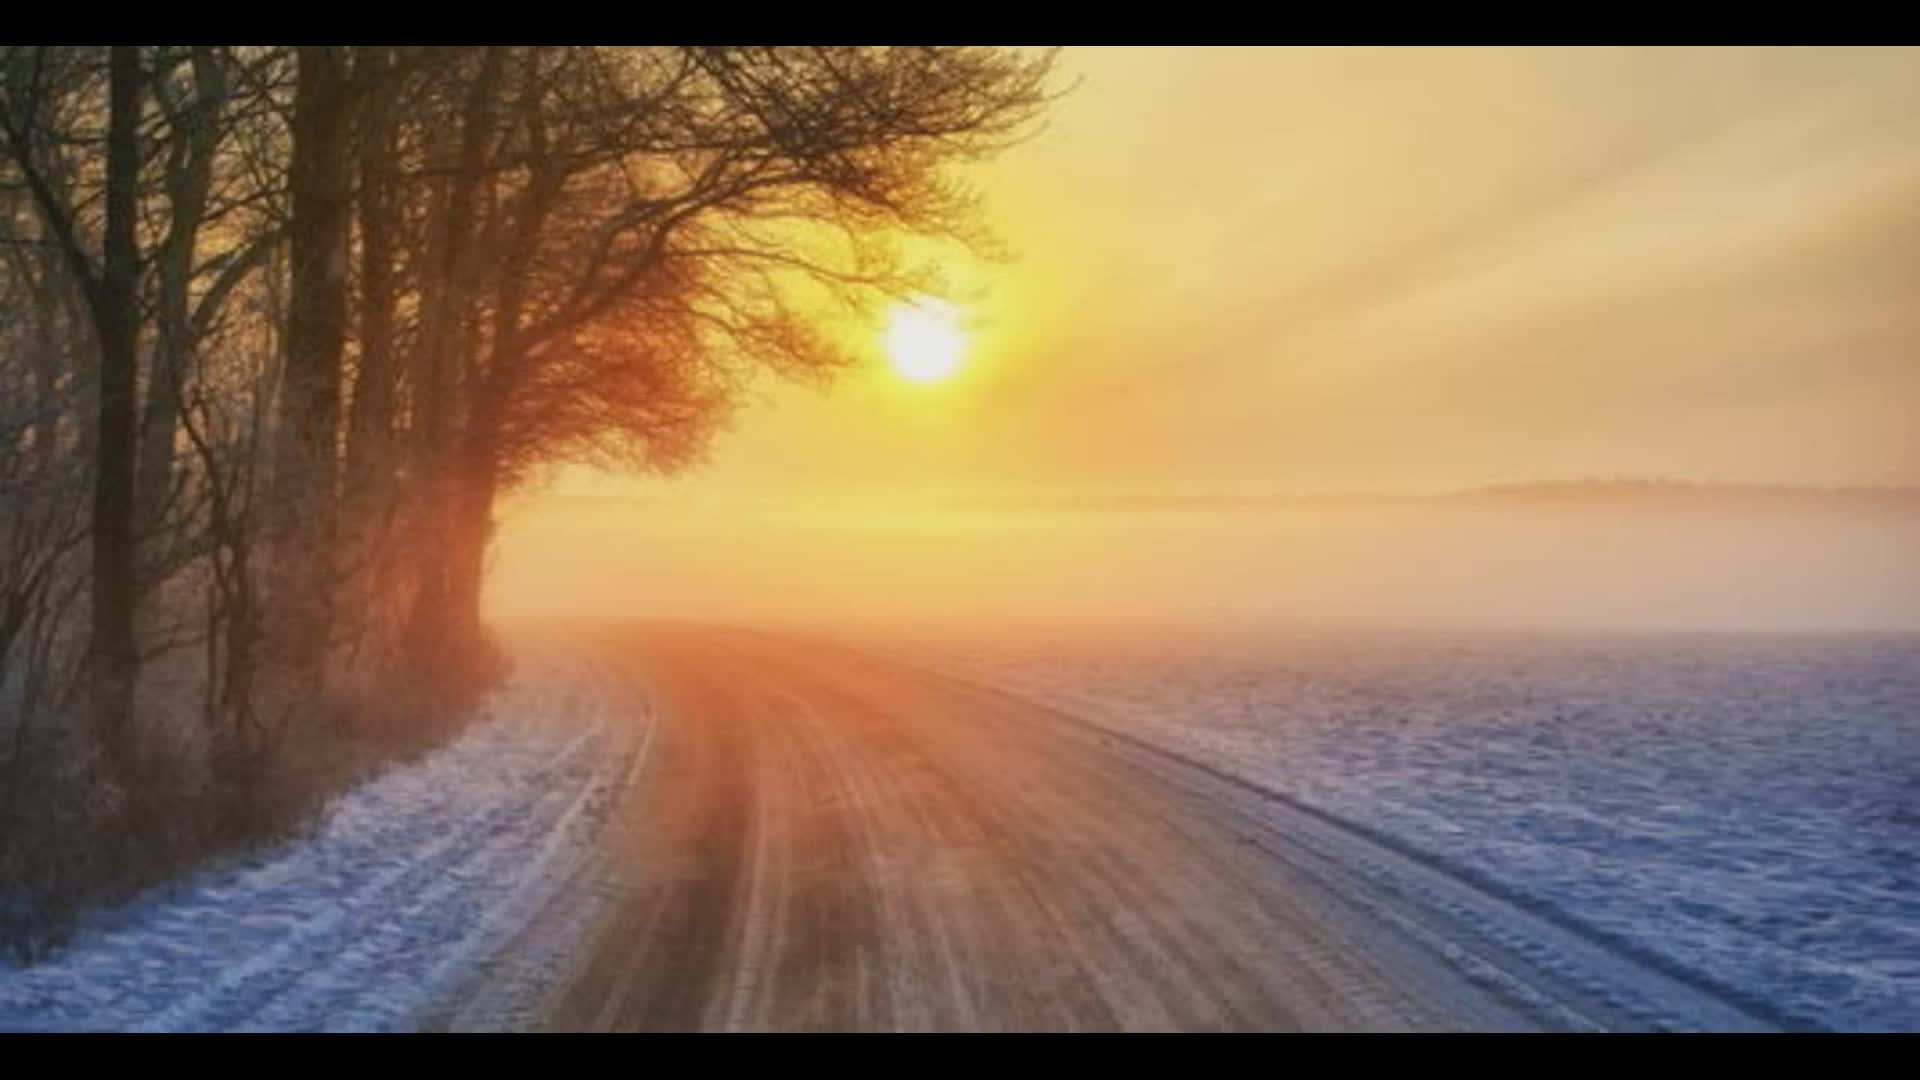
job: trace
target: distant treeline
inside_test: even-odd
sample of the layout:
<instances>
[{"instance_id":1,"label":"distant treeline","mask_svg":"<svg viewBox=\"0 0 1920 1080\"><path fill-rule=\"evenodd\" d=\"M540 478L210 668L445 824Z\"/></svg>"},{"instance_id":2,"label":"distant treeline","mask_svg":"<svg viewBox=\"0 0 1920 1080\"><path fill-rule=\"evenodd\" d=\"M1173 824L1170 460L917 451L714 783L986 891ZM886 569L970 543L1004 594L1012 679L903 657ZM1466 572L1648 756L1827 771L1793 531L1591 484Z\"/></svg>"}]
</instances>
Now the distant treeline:
<instances>
[{"instance_id":1,"label":"distant treeline","mask_svg":"<svg viewBox=\"0 0 1920 1080\"><path fill-rule=\"evenodd\" d=\"M1524 503L1638 504L1684 506L1832 509L1920 509L1920 486L1811 486L1807 485L1698 483L1679 480L1652 479L1648 480L1586 480L1575 482L1496 485L1441 496L1450 500Z\"/></svg>"},{"instance_id":2,"label":"distant treeline","mask_svg":"<svg viewBox=\"0 0 1920 1080\"><path fill-rule=\"evenodd\" d=\"M558 504L577 507L688 506L754 511L857 509L1005 512L1253 512L1336 507L1501 506L1620 508L1920 511L1920 486L1833 486L1700 483L1676 480L1632 479L1491 485L1438 493L1347 492L1257 495L1231 494L1055 493L963 494L910 492L858 493L811 496L707 498L675 495L641 496L577 495L558 498Z\"/></svg>"}]
</instances>

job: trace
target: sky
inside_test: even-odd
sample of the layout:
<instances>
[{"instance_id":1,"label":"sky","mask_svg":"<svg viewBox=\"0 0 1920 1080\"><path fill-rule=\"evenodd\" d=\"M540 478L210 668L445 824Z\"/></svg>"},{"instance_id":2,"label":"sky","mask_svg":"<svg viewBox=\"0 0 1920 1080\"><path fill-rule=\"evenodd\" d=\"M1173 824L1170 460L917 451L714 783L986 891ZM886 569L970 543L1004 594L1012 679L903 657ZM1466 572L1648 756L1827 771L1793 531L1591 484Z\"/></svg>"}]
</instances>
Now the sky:
<instances>
[{"instance_id":1,"label":"sky","mask_svg":"<svg viewBox=\"0 0 1920 1080\"><path fill-rule=\"evenodd\" d=\"M1920 162L1920 51L1899 48L1531 49L1068 47L1060 82L1073 85L1035 139L970 174L987 198L987 220L1015 254L1003 265L948 258L972 334L963 375L933 387L907 384L886 368L879 346L829 394L769 385L701 470L672 486L722 495L882 488L1266 493L1341 490L1419 491L1592 475L1666 475L1735 482L1920 483Z\"/></svg>"},{"instance_id":2,"label":"sky","mask_svg":"<svg viewBox=\"0 0 1920 1080\"><path fill-rule=\"evenodd\" d=\"M1902 48L1067 48L1045 131L970 174L1011 260L944 259L970 340L957 375L923 385L889 368L876 324L867 356L828 393L768 383L702 467L672 481L569 472L554 490L750 505L771 498L825 503L877 493L1259 495L1334 492L1437 492L1494 484L1637 475L1735 483L1920 484L1920 49ZM1008 590L1073 579L1088 550L1132 545L1139 558L1079 574L1090 597L1119 575L1158 574L1174 593L1235 598L1232 575L1196 581L1167 568L1208 558L1248 569L1247 550L1286 538L1231 529L1156 561L1170 539L1129 531L1123 543L1034 522L807 532L815 556L775 572L757 535L798 528L792 519L700 527L681 511L610 527L632 545L687 534L634 581L708 580L721 551L734 551L738 600L854 589L823 569L854 551L903 604L970 596L990 570ZM1712 579L1700 622L1738 624L1747 581L1803 570L1791 529L1730 560L1691 540L1667 549L1675 579ZM1892 615L1859 607L1920 601L1920 562L1886 531L1843 532L1823 548L1894 575L1847 579L1857 603L1827 620L1879 625ZM1331 523L1298 543L1286 590L1309 580L1376 581L1406 553L1336 559L1404 527L1380 521L1362 542ZM1580 569L1562 561L1534 584L1578 597L1619 596L1626 565ZM509 530L501 592L534 598L558 586L530 570L528 532ZM582 556L571 572L580 591L621 576ZM1477 558L1476 582L1519 557ZM1396 612L1427 602L1401 589ZM1471 606L1471 588L1442 606Z\"/></svg>"}]
</instances>

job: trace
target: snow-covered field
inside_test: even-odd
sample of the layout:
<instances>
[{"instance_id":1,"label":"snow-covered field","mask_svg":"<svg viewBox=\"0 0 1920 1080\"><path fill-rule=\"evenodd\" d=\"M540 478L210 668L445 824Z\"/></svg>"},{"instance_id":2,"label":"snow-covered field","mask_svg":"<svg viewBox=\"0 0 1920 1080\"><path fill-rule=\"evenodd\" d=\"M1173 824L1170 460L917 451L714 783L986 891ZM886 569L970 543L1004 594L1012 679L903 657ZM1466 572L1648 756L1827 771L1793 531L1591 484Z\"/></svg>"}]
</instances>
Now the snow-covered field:
<instances>
[{"instance_id":1,"label":"snow-covered field","mask_svg":"<svg viewBox=\"0 0 1920 1080\"><path fill-rule=\"evenodd\" d=\"M420 761L396 767L338 800L309 836L198 875L86 922L69 946L31 969L0 966L0 1030L389 1030L414 1028L430 1018L441 1024L508 1028L532 1011L593 920L597 863L595 838L645 744L628 717L612 725L595 670L558 655L525 657L511 687L493 699L486 714L457 740ZM446 1015L447 1004L465 998L463 1015ZM560 890L570 890L566 905L548 905Z\"/></svg>"},{"instance_id":2,"label":"snow-covered field","mask_svg":"<svg viewBox=\"0 0 1920 1080\"><path fill-rule=\"evenodd\" d=\"M1920 636L1588 636L1429 631L1117 632L1110 630L891 639L888 652L1035 699L1156 742L1348 820L1384 832L1469 875L1489 877L1525 897L1814 1027L1920 1030Z\"/></svg>"},{"instance_id":3,"label":"snow-covered field","mask_svg":"<svg viewBox=\"0 0 1920 1080\"><path fill-rule=\"evenodd\" d=\"M1811 1027L1920 1031L1920 636L1577 636L1424 631L1029 630L986 634L887 635L886 653L1018 693L1147 740L1404 843L1468 879L1484 880ZM386 1030L433 1026L509 1029L529 1021L598 916L608 885L594 838L646 750L647 725L614 715L592 654L527 652L514 684L460 740L348 793L307 838L219 867L87 921L67 948L30 970L0 966L0 1030Z\"/></svg>"}]
</instances>

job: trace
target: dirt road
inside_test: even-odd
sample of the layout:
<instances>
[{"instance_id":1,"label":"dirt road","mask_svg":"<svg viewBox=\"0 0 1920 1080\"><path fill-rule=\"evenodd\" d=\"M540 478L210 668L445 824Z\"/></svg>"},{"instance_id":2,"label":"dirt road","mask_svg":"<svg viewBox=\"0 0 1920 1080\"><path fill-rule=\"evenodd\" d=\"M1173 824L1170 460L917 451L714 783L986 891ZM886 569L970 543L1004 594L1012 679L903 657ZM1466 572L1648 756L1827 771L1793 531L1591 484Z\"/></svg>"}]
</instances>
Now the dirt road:
<instances>
[{"instance_id":1,"label":"dirt road","mask_svg":"<svg viewBox=\"0 0 1920 1080\"><path fill-rule=\"evenodd\" d=\"M608 836L620 878L609 916L561 991L544 1026L562 1030L1165 1030L1528 1029L1540 1023L1260 843L1262 824L1201 788L1174 782L1136 747L1014 698L844 650L743 632L632 626L601 635L635 694L652 694L655 726L629 801Z\"/></svg>"}]
</instances>

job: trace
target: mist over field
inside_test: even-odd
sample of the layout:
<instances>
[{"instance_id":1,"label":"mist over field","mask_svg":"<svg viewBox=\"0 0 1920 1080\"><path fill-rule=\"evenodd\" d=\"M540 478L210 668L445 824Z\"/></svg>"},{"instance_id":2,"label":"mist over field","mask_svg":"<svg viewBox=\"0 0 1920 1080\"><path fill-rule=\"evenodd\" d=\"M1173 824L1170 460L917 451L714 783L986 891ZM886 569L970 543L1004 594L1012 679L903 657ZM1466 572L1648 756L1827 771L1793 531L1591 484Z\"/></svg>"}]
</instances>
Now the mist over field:
<instances>
[{"instance_id":1,"label":"mist over field","mask_svg":"<svg viewBox=\"0 0 1920 1080\"><path fill-rule=\"evenodd\" d=\"M1661 504L1575 496L1558 499L1437 498L1272 501L974 500L905 499L854 506L748 501L551 498L506 520L490 583L489 606L496 615L635 615L789 621L852 619L911 621L1078 618L1266 623L1791 631L1920 630L1920 508L1910 500L1672 500Z\"/></svg>"}]
</instances>

